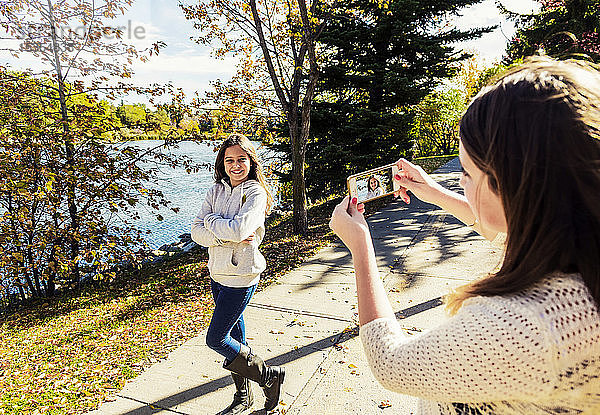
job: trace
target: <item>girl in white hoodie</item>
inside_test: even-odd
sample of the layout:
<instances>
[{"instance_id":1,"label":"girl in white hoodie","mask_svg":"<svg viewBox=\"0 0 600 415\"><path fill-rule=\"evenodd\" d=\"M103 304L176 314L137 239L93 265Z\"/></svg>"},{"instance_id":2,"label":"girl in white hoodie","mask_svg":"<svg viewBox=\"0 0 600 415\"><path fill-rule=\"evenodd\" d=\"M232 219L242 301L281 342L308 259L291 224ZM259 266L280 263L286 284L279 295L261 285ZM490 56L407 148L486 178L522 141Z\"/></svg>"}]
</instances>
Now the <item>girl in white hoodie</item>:
<instances>
[{"instance_id":1,"label":"girl in white hoodie","mask_svg":"<svg viewBox=\"0 0 600 415\"><path fill-rule=\"evenodd\" d=\"M273 203L273 198L268 190L262 168L252 143L242 134L232 134L222 143L215 162L215 184L209 189L201 209L194 221L191 230L192 239L197 243L208 248L209 256L208 264L215 307L206 338L209 347L225 357L224 368L231 370L236 389L233 402L222 414L238 414L251 407L254 402L248 380L256 381L263 389L266 397L265 410L272 410L277 406L285 373L282 367L266 365L260 357L252 353L246 342L243 312L255 291L261 273L266 267L266 262L258 248L264 237L265 231L264 220Z\"/></svg>"}]
</instances>

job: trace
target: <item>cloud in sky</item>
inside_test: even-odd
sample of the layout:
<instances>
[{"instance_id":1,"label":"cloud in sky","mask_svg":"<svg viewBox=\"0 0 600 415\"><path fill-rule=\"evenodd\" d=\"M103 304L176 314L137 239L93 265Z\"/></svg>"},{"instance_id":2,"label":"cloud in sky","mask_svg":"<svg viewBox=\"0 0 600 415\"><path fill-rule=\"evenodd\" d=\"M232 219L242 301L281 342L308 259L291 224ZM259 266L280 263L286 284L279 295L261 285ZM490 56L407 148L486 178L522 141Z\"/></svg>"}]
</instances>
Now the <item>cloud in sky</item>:
<instances>
[{"instance_id":1,"label":"cloud in sky","mask_svg":"<svg viewBox=\"0 0 600 415\"><path fill-rule=\"evenodd\" d=\"M183 88L187 95L192 96L197 91L201 94L209 88L209 81L218 79L227 80L232 76L235 70L235 59L218 60L210 56L210 47L193 42L189 37L197 35L192 22L185 19L182 11L174 0L136 0L129 10L112 24L124 27L126 39L140 49L150 47L155 41L164 41L167 45L157 56L153 56L148 63L135 63L133 67L134 75L132 81L138 84L161 83L172 82L174 86ZM459 47L477 52L479 56L489 62L497 60L502 56L506 46L506 42L514 33L514 26L500 15L493 0L487 0L463 10L454 22L459 29L484 26L499 25L498 29L475 40L457 45ZM10 58L5 54L0 54L0 63L6 62L14 69L30 68L40 70L39 63L33 58L26 58L24 54L17 60ZM530 12L539 6L532 0L501 0L502 4L511 10L523 13ZM130 35L143 32L143 36L132 36L128 39Z\"/></svg>"},{"instance_id":2,"label":"cloud in sky","mask_svg":"<svg viewBox=\"0 0 600 415\"><path fill-rule=\"evenodd\" d=\"M480 58L489 63L499 60L505 51L507 42L513 35L515 31L514 24L503 17L500 14L494 0L485 0L485 1L465 9L455 21L456 27L463 30L474 27L497 26L499 27L492 32L484 35L478 39L457 44L457 46L478 54ZM539 9L539 3L532 0L500 0L503 6L512 11L520 13L530 13Z\"/></svg>"},{"instance_id":3,"label":"cloud in sky","mask_svg":"<svg viewBox=\"0 0 600 415\"><path fill-rule=\"evenodd\" d=\"M159 82L171 82L175 87L182 88L187 96L193 96L197 90L201 94L210 89L209 82L218 79L227 79L232 76L235 70L235 59L214 60L206 52L199 54L193 50L184 51L169 54L161 52L158 56L152 57L148 63L138 63L134 65L134 81L141 85Z\"/></svg>"},{"instance_id":4,"label":"cloud in sky","mask_svg":"<svg viewBox=\"0 0 600 415\"><path fill-rule=\"evenodd\" d=\"M208 47L196 44L188 38L196 35L191 22L185 19L180 8L175 6L171 0L138 0L129 15L139 18L143 15L145 21L159 28L160 35L168 46L158 57L143 65L135 65L136 77L146 80L159 79L168 79L191 95L196 91L201 93L207 89L209 81L219 78L228 79L235 72L235 59L230 59L223 61L212 58ZM505 49L507 40L514 34L514 25L500 16L494 0L486 0L462 11L456 21L456 26L462 29L474 27L499 25L498 29L477 39L456 46L477 52L484 61L492 62L500 59ZM523 13L530 12L538 7L534 0L501 0L502 4L510 10Z\"/></svg>"}]
</instances>

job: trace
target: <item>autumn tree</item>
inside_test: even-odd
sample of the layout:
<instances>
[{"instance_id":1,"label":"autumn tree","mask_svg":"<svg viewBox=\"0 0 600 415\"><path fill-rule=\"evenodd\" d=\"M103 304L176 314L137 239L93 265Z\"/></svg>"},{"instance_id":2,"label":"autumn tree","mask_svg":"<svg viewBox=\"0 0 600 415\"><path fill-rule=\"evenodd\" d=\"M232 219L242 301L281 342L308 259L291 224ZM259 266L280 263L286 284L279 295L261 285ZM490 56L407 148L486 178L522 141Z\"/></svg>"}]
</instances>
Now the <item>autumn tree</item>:
<instances>
[{"instance_id":1,"label":"autumn tree","mask_svg":"<svg viewBox=\"0 0 600 415\"><path fill-rule=\"evenodd\" d=\"M214 56L221 57L229 54L239 59L238 69L230 83L215 82L215 91L207 97L220 104L221 110L243 115L245 122L262 126L254 129L264 128L269 119L283 117L287 126L292 166L293 200L293 228L296 233L306 233L308 228L305 178L304 173L307 140L309 136L313 96L318 76L318 64L316 50L316 41L324 24L320 12L323 1L294 0L290 1L270 0L210 0L181 5L186 17L194 22L199 34L196 40L202 44L219 45L213 49Z\"/></svg>"},{"instance_id":2,"label":"autumn tree","mask_svg":"<svg viewBox=\"0 0 600 415\"><path fill-rule=\"evenodd\" d=\"M491 79L504 69L503 65L497 63L488 67L475 55L461 62L459 72L447 82L429 94L416 105L412 107L413 120L410 135L416 157L453 154L458 150L459 136L459 122L470 101L487 83Z\"/></svg>"},{"instance_id":3,"label":"autumn tree","mask_svg":"<svg viewBox=\"0 0 600 415\"><path fill-rule=\"evenodd\" d=\"M414 119L411 134L413 138L416 152L415 156L420 157L438 155L447 155L455 153L458 149L458 125L463 112L466 107L464 95L460 90L452 88L439 91L435 91L426 96L414 109Z\"/></svg>"},{"instance_id":4,"label":"autumn tree","mask_svg":"<svg viewBox=\"0 0 600 415\"><path fill-rule=\"evenodd\" d=\"M141 165L149 159L161 163L177 163L153 150L143 152L129 143L111 143L110 138L120 126L111 107L99 98L100 92L110 99L117 93L138 92L151 94L161 89L137 88L122 82L131 76L130 66L134 59L147 60L150 54L158 52L161 44L155 44L150 50L140 51L124 42L122 29L108 25L111 19L125 11L132 0L66 0L58 2L51 0L14 0L0 5L0 25L7 34L2 46L16 58L26 54L36 58L43 71L20 73L4 68L0 71L2 138L0 177L0 214L2 262L0 274L9 275L14 287L19 287L22 298L53 295L56 282L65 288L79 284L83 274L101 277L120 263L134 259L142 237L131 227L131 219L136 216L135 206L142 203L155 208L168 204L158 189L146 188L158 169ZM167 139L162 145L171 145Z\"/></svg>"},{"instance_id":5,"label":"autumn tree","mask_svg":"<svg viewBox=\"0 0 600 415\"><path fill-rule=\"evenodd\" d=\"M146 119L147 115L145 106L138 104L129 105L125 104L121 105L117 108L116 114L122 122L124 126L131 128L137 127L146 124Z\"/></svg>"},{"instance_id":6,"label":"autumn tree","mask_svg":"<svg viewBox=\"0 0 600 415\"><path fill-rule=\"evenodd\" d=\"M72 283L70 240L73 231L70 225L70 214L65 196L72 172L66 166L63 150L57 143L64 131L54 84L49 78L43 81L24 74L3 72L0 93L0 118L3 126L0 132L0 176L1 184L0 203L2 215L0 219L0 274L8 278L7 292L18 290L20 299L53 295L57 283L63 285ZM95 265L100 262L114 263L116 258L126 258L119 242L133 242L136 238L125 228L119 228L128 234L123 238L111 238L103 228L108 223L97 219L114 208L110 207L103 211L105 201L117 205L125 197L121 179L123 171L116 175L106 147L101 145L79 147L80 140L73 142L78 146L77 155L91 160L100 156L108 163L102 166L91 162L84 166L77 163L77 177L88 180L86 187L78 186L78 219L77 240L79 248L77 261ZM98 102L93 102L84 95L79 95L72 104L77 106L79 117L77 122L70 122L69 129L77 136L97 137L107 128L103 124L111 122L105 106ZM111 258L118 250L119 254Z\"/></svg>"},{"instance_id":7,"label":"autumn tree","mask_svg":"<svg viewBox=\"0 0 600 415\"><path fill-rule=\"evenodd\" d=\"M155 130L160 130L164 127L169 127L171 122L169 116L167 112L163 109L157 109L146 114L148 128Z\"/></svg>"},{"instance_id":8,"label":"autumn tree","mask_svg":"<svg viewBox=\"0 0 600 415\"><path fill-rule=\"evenodd\" d=\"M175 90L171 91L171 102L161 103L157 105L158 108L164 110L168 115L171 121L175 126L176 128L180 128L180 124L186 115L190 115L190 109L189 105L185 101L185 94L182 88L178 88Z\"/></svg>"},{"instance_id":9,"label":"autumn tree","mask_svg":"<svg viewBox=\"0 0 600 415\"><path fill-rule=\"evenodd\" d=\"M558 58L577 58L600 62L600 0L539 0L540 8L538 13L524 14L516 13L504 7L499 2L498 6L505 15L515 21L517 31L507 48L505 63L512 63L527 56L542 54Z\"/></svg>"}]
</instances>

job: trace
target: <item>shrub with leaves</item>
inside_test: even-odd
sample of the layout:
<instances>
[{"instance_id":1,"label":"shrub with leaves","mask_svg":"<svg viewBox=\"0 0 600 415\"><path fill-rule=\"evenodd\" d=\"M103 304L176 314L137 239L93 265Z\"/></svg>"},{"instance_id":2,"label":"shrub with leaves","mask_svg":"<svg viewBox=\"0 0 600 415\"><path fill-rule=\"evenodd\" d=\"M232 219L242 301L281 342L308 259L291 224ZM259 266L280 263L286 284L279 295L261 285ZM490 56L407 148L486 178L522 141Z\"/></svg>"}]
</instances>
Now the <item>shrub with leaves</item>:
<instances>
[{"instance_id":1,"label":"shrub with leaves","mask_svg":"<svg viewBox=\"0 0 600 415\"><path fill-rule=\"evenodd\" d=\"M134 92L143 94L151 100L167 90L161 86L135 87L122 81L131 77L131 66L135 59L146 61L164 45L161 41L141 50L125 42L122 28L110 26L111 19L125 12L132 0L16 0L0 4L0 28L5 31L3 49L15 57L26 55L37 60L39 71L20 73L0 68L1 145L0 150L0 243L1 307L9 302L54 294L57 287L74 287L85 277L100 278L137 258L141 234L132 226L131 219L136 217L136 206L147 204L153 209L168 205L161 192L151 186L161 165L175 165L183 163L189 172L195 169L189 161L175 159L156 150L175 143L170 131L161 131L165 140L152 149L142 150L128 143L110 143L120 136L121 121L114 107L99 98L101 93L110 98ZM149 129L166 122L165 113L150 118Z\"/></svg>"},{"instance_id":2,"label":"shrub with leaves","mask_svg":"<svg viewBox=\"0 0 600 415\"><path fill-rule=\"evenodd\" d=\"M159 189L150 188L160 165L169 164L174 166L183 163L157 151L159 147L171 144L168 140L157 144L156 149L143 151L128 142L112 143L103 138L108 131L114 130L116 121L108 106L86 94L80 94L68 101L69 133L75 150L69 163L62 142L64 135L63 120L57 98L55 84L50 80L43 81L24 74L3 72L0 87L0 118L3 126L0 130L0 270L5 300L53 295L57 284L68 288L80 281L72 279L72 270L76 265L82 270L82 274L100 278L114 272L116 265L135 262L144 238L131 222L137 215L137 207L141 202L155 209L169 204ZM77 228L71 227L68 188L75 182ZM71 257L71 241L78 243L78 256ZM195 169L188 160L188 168Z\"/></svg>"}]
</instances>

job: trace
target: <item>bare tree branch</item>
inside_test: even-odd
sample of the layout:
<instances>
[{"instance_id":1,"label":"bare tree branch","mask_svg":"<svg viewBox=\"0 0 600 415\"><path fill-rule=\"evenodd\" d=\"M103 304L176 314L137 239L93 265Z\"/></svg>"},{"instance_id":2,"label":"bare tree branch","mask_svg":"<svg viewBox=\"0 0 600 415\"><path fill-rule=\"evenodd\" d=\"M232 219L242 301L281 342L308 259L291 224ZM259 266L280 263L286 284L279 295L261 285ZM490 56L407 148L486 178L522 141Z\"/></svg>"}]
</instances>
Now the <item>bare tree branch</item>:
<instances>
[{"instance_id":1,"label":"bare tree branch","mask_svg":"<svg viewBox=\"0 0 600 415\"><path fill-rule=\"evenodd\" d=\"M269 73L284 112L288 112L290 104L287 100L274 69L270 53L266 45L265 37L262 28L262 23L258 15L256 0L250 0L250 3L253 17L261 48L263 52L266 65L267 65Z\"/></svg>"}]
</instances>

